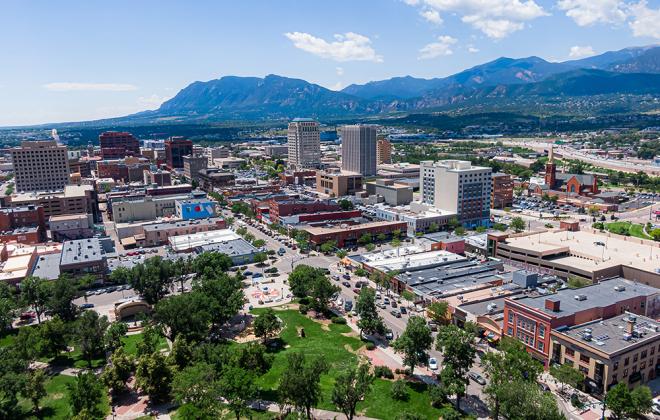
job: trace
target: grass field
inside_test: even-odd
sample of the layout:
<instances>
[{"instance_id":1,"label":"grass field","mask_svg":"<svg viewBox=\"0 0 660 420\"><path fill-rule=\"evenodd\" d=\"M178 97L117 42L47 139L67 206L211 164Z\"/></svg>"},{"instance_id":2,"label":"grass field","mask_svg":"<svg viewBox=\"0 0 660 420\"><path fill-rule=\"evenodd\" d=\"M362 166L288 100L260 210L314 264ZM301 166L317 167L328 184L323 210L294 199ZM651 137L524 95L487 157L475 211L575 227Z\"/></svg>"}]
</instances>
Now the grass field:
<instances>
[{"instance_id":1,"label":"grass field","mask_svg":"<svg viewBox=\"0 0 660 420\"><path fill-rule=\"evenodd\" d=\"M57 375L50 378L46 384L47 396L41 402L41 418L60 420L70 419L71 417L67 385L74 382L75 378L71 376ZM25 414L24 419L35 419L38 418L31 413L32 405L26 400L21 400L19 403ZM104 397L102 402L99 406L103 413L110 413L109 401L107 397L107 393L104 393Z\"/></svg>"},{"instance_id":2,"label":"grass field","mask_svg":"<svg viewBox=\"0 0 660 420\"><path fill-rule=\"evenodd\" d=\"M329 372L321 377L322 399L318 408L329 410L338 411L330 399L337 374L348 367L355 366L358 361L357 350L365 344L352 334L351 328L346 325L330 324L325 326L293 310L286 310L276 312L286 325L280 336L286 347L275 354L275 359L270 370L260 378L258 384L263 391L263 398L276 401L278 381L285 367L287 354L296 351L301 351L309 358L320 356L330 365ZM438 418L439 411L431 406L425 386L420 384L409 384L409 397L407 401L395 401L390 395L391 381L376 379L371 392L358 407L358 412L370 417L385 419L392 419L405 410L416 412L426 418ZM306 337L301 339L298 332L300 327L304 328Z\"/></svg>"},{"instance_id":3,"label":"grass field","mask_svg":"<svg viewBox=\"0 0 660 420\"><path fill-rule=\"evenodd\" d=\"M643 230L644 226L639 224L634 224L630 222L624 221L615 221L617 222L606 223L605 226L606 230L613 233L627 236L631 236L643 239L652 239L651 237L645 234Z\"/></svg>"},{"instance_id":4,"label":"grass field","mask_svg":"<svg viewBox=\"0 0 660 420\"><path fill-rule=\"evenodd\" d=\"M141 333L135 334L125 336L121 339L123 344L124 349L127 354L135 355L137 352L137 345L142 339L142 334ZM165 338L161 336L158 349L161 350L167 348L167 342Z\"/></svg>"}]
</instances>

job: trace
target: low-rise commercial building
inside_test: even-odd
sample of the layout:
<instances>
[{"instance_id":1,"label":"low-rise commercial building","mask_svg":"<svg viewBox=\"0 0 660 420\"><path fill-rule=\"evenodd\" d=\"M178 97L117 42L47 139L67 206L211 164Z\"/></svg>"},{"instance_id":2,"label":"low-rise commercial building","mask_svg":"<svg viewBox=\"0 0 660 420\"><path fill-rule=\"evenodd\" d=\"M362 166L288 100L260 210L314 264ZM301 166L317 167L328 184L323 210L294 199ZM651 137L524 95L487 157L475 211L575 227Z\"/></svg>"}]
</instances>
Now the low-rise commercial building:
<instances>
[{"instance_id":1,"label":"low-rise commercial building","mask_svg":"<svg viewBox=\"0 0 660 420\"><path fill-rule=\"evenodd\" d=\"M5 242L16 240L23 243L35 243L44 242L46 235L46 225L44 209L41 206L29 205L24 207L4 208L0 208L0 230L2 237L0 241ZM24 235L23 241L17 240ZM10 239L15 235L17 239Z\"/></svg>"},{"instance_id":2,"label":"low-rise commercial building","mask_svg":"<svg viewBox=\"0 0 660 420\"><path fill-rule=\"evenodd\" d=\"M67 241L63 243L60 264L60 272L69 273L73 275L90 274L100 277L105 275L108 268L106 251L110 241L103 241L99 238L88 238L86 239Z\"/></svg>"},{"instance_id":3,"label":"low-rise commercial building","mask_svg":"<svg viewBox=\"0 0 660 420\"><path fill-rule=\"evenodd\" d=\"M194 250L198 254L206 252L216 252L224 254L231 258L233 265L241 265L253 263L256 256L260 251L247 241L241 238L201 245Z\"/></svg>"},{"instance_id":4,"label":"low-rise commercial building","mask_svg":"<svg viewBox=\"0 0 660 420\"><path fill-rule=\"evenodd\" d=\"M233 157L225 157L227 158L214 159L213 162L214 166L218 167L222 169L239 169L248 162L245 159Z\"/></svg>"},{"instance_id":5,"label":"low-rise commercial building","mask_svg":"<svg viewBox=\"0 0 660 420\"><path fill-rule=\"evenodd\" d=\"M651 318L626 312L608 319L600 319L578 325L565 329L555 329L551 331L550 348L551 362L559 364L566 364L573 367L583 373L585 377L584 383L587 390L597 395L605 395L610 388L620 382L632 387L644 384L660 375L660 323Z\"/></svg>"},{"instance_id":6,"label":"low-rise commercial building","mask_svg":"<svg viewBox=\"0 0 660 420\"><path fill-rule=\"evenodd\" d=\"M356 173L339 171L335 172L321 171L316 172L316 188L318 192L333 197L340 197L349 195L353 195L357 192L362 190L362 174Z\"/></svg>"},{"instance_id":7,"label":"low-rise commercial building","mask_svg":"<svg viewBox=\"0 0 660 420\"><path fill-rule=\"evenodd\" d=\"M397 231L401 232L406 230L406 223L402 222L379 221L377 222L366 223L351 225L345 224L323 227L306 227L302 229L309 234L311 244L316 247L320 247L323 243L336 241L338 247L342 247L356 245L362 236L369 235L372 239L381 234L387 238L391 238L393 232Z\"/></svg>"},{"instance_id":8,"label":"low-rise commercial building","mask_svg":"<svg viewBox=\"0 0 660 420\"><path fill-rule=\"evenodd\" d=\"M207 197L204 193L199 192L190 194L154 196L138 194L138 195L114 198L108 202L111 212L112 220L116 223L124 223L145 220L154 220L158 218L174 216L176 212L176 202Z\"/></svg>"},{"instance_id":9,"label":"low-rise commercial building","mask_svg":"<svg viewBox=\"0 0 660 420\"><path fill-rule=\"evenodd\" d=\"M316 170L299 170L301 171L290 170L279 174L279 177L283 185L305 185L312 186L316 181Z\"/></svg>"},{"instance_id":10,"label":"low-rise commercial building","mask_svg":"<svg viewBox=\"0 0 660 420\"><path fill-rule=\"evenodd\" d=\"M158 246L168 244L169 238L184 235L190 235L224 229L226 228L225 220L221 218L209 218L200 220L186 220L172 221L144 224L136 226L137 230L133 230L136 245L144 247Z\"/></svg>"},{"instance_id":11,"label":"low-rise commercial building","mask_svg":"<svg viewBox=\"0 0 660 420\"><path fill-rule=\"evenodd\" d=\"M217 188L222 188L234 185L236 176L232 173L218 168L208 168L198 171L198 179L200 184L200 188L205 191L210 192Z\"/></svg>"},{"instance_id":12,"label":"low-rise commercial building","mask_svg":"<svg viewBox=\"0 0 660 420\"><path fill-rule=\"evenodd\" d=\"M611 234L603 234L586 231L548 231L519 235L513 235L490 233L488 237L488 249L491 256L525 264L540 272L554 275L566 279L571 276L576 276L596 282L618 276L638 282L660 288L660 274L656 271L660 265L660 249L656 243L635 238L621 237Z\"/></svg>"},{"instance_id":13,"label":"low-rise commercial building","mask_svg":"<svg viewBox=\"0 0 660 420\"><path fill-rule=\"evenodd\" d=\"M404 221L407 225L406 233L410 236L413 236L418 233L441 230L446 228L450 220L457 218L455 213L419 203L413 202L409 206L397 207L391 207L380 205L374 205L376 217L383 220L394 221Z\"/></svg>"},{"instance_id":14,"label":"low-rise commercial building","mask_svg":"<svg viewBox=\"0 0 660 420\"><path fill-rule=\"evenodd\" d=\"M94 233L93 219L91 214L72 214L68 215L51 216L49 220L49 224L51 235L53 241L62 242L68 240L74 240L94 237Z\"/></svg>"},{"instance_id":15,"label":"low-rise commercial building","mask_svg":"<svg viewBox=\"0 0 660 420\"><path fill-rule=\"evenodd\" d=\"M168 186L172 186L172 181L171 172L152 168L144 171L143 175L144 185Z\"/></svg>"},{"instance_id":16,"label":"low-rise commercial building","mask_svg":"<svg viewBox=\"0 0 660 420\"><path fill-rule=\"evenodd\" d=\"M272 223L280 223L280 218L290 216L301 214L309 214L325 212L337 212L342 210L341 206L334 202L330 201L298 200L284 200L275 198L268 200L269 208L269 217Z\"/></svg>"},{"instance_id":17,"label":"low-rise commercial building","mask_svg":"<svg viewBox=\"0 0 660 420\"><path fill-rule=\"evenodd\" d=\"M97 178L111 178L116 181L120 181L125 183L138 182L142 182L144 178L144 171L150 169L151 165L147 158L129 157L123 158L125 159L104 160L97 162Z\"/></svg>"},{"instance_id":18,"label":"low-rise commercial building","mask_svg":"<svg viewBox=\"0 0 660 420\"><path fill-rule=\"evenodd\" d=\"M174 251L175 252L191 252L196 250L203 246L206 246L221 243L228 243L235 240L240 240L245 241L240 236L230 229L221 229L219 230L214 230L198 233L188 234L184 235L172 236L168 239L169 244Z\"/></svg>"},{"instance_id":19,"label":"low-rise commercial building","mask_svg":"<svg viewBox=\"0 0 660 420\"><path fill-rule=\"evenodd\" d=\"M203 156L184 156L183 161L184 174L187 179L193 181L197 181L199 178L199 171L208 168L208 161L207 157Z\"/></svg>"},{"instance_id":20,"label":"low-rise commercial building","mask_svg":"<svg viewBox=\"0 0 660 420\"><path fill-rule=\"evenodd\" d=\"M503 334L512 338L516 338L524 344L531 355L547 365L550 358L550 344L551 330L570 327L599 319L608 319L627 312L654 317L660 314L660 290L641 284L620 278L616 278L578 289L564 289L549 295L529 296L518 299L505 299Z\"/></svg>"},{"instance_id":21,"label":"low-rise commercial building","mask_svg":"<svg viewBox=\"0 0 660 420\"><path fill-rule=\"evenodd\" d=\"M68 214L92 214L94 221L100 221L100 216L98 208L98 203L97 194L92 185L66 185L63 191L55 192L32 192L15 194L9 197L7 204L12 208L29 206L42 207L44 214L44 218L48 219L52 216Z\"/></svg>"},{"instance_id":22,"label":"low-rise commercial building","mask_svg":"<svg viewBox=\"0 0 660 420\"><path fill-rule=\"evenodd\" d=\"M176 217L185 220L190 220L211 218L216 216L216 202L205 198L201 198L197 199L191 199L179 200L175 202L176 210Z\"/></svg>"},{"instance_id":23,"label":"low-rise commercial building","mask_svg":"<svg viewBox=\"0 0 660 420\"><path fill-rule=\"evenodd\" d=\"M398 183L390 179L378 179L378 180L366 182L365 185L367 194L370 196L374 195L383 197L384 202L392 206L400 206L410 204L413 200L413 188L408 185Z\"/></svg>"},{"instance_id":24,"label":"low-rise commercial building","mask_svg":"<svg viewBox=\"0 0 660 420\"><path fill-rule=\"evenodd\" d=\"M269 157L278 158L287 157L289 148L288 145L267 145L264 149L264 154Z\"/></svg>"}]
</instances>

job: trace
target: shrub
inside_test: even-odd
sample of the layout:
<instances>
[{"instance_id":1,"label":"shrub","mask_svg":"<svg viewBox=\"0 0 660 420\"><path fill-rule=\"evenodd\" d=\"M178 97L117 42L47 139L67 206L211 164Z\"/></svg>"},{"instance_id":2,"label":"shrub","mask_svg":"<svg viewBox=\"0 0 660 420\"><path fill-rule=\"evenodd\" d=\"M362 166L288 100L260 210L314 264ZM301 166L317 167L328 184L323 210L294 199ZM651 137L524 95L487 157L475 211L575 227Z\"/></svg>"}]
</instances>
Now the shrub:
<instances>
[{"instance_id":1,"label":"shrub","mask_svg":"<svg viewBox=\"0 0 660 420\"><path fill-rule=\"evenodd\" d=\"M303 304L304 305L300 305L299 308L300 313L304 315L305 313L306 315L309 309L308 306Z\"/></svg>"},{"instance_id":2,"label":"shrub","mask_svg":"<svg viewBox=\"0 0 660 420\"><path fill-rule=\"evenodd\" d=\"M396 368L395 371L396 374L406 375L410 375L411 374L410 369L406 368Z\"/></svg>"},{"instance_id":3,"label":"shrub","mask_svg":"<svg viewBox=\"0 0 660 420\"><path fill-rule=\"evenodd\" d=\"M408 392L406 382L402 380L397 380L392 383L390 390L391 395L393 399L402 401L408 399Z\"/></svg>"},{"instance_id":4,"label":"shrub","mask_svg":"<svg viewBox=\"0 0 660 420\"><path fill-rule=\"evenodd\" d=\"M374 369L374 375L377 377L381 378L392 379L394 378L394 374L392 370L387 366L376 366Z\"/></svg>"},{"instance_id":5,"label":"shrub","mask_svg":"<svg viewBox=\"0 0 660 420\"><path fill-rule=\"evenodd\" d=\"M343 325L347 324L347 320L345 318L341 317L334 317L330 320L335 324L339 324Z\"/></svg>"},{"instance_id":6,"label":"shrub","mask_svg":"<svg viewBox=\"0 0 660 420\"><path fill-rule=\"evenodd\" d=\"M302 305L309 305L310 301L311 300L307 297L304 297L299 299L299 304Z\"/></svg>"},{"instance_id":7,"label":"shrub","mask_svg":"<svg viewBox=\"0 0 660 420\"><path fill-rule=\"evenodd\" d=\"M459 420L463 418L462 414L455 409L453 405L449 404L444 404L441 409L440 407L439 417L445 420Z\"/></svg>"},{"instance_id":8,"label":"shrub","mask_svg":"<svg viewBox=\"0 0 660 420\"><path fill-rule=\"evenodd\" d=\"M371 351L375 350L376 346L373 342L368 342L366 345L366 350Z\"/></svg>"}]
</instances>

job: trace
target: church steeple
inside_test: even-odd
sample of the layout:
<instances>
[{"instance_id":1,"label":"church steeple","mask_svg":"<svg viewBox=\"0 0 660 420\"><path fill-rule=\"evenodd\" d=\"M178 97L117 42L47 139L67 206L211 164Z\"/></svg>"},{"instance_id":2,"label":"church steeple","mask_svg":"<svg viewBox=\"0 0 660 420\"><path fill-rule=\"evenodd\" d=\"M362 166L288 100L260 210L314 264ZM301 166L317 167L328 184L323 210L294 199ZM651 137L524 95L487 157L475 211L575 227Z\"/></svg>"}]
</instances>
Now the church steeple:
<instances>
[{"instance_id":1,"label":"church steeple","mask_svg":"<svg viewBox=\"0 0 660 420\"><path fill-rule=\"evenodd\" d=\"M556 165L554 161L554 145L551 145L549 151L548 156L548 160L546 164L545 171L545 184L548 185L549 189L554 189L556 181Z\"/></svg>"}]
</instances>

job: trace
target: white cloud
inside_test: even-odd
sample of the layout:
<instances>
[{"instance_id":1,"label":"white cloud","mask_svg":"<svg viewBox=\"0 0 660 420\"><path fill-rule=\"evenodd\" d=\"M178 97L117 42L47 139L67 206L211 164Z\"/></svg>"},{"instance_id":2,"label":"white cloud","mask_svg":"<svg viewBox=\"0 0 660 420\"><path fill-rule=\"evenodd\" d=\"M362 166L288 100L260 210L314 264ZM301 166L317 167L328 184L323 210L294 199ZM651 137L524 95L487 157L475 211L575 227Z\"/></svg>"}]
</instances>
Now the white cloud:
<instances>
[{"instance_id":1,"label":"white cloud","mask_svg":"<svg viewBox=\"0 0 660 420\"><path fill-rule=\"evenodd\" d=\"M56 82L43 85L44 88L51 91L65 92L66 91L109 91L116 92L133 91L139 89L135 86L130 84L112 83L90 83L68 82Z\"/></svg>"},{"instance_id":2,"label":"white cloud","mask_svg":"<svg viewBox=\"0 0 660 420\"><path fill-rule=\"evenodd\" d=\"M430 59L435 58L441 56L445 56L452 55L451 45L456 44L457 39L447 35L438 37L438 42L428 44L419 50L420 55L419 55L418 59Z\"/></svg>"},{"instance_id":3,"label":"white cloud","mask_svg":"<svg viewBox=\"0 0 660 420\"><path fill-rule=\"evenodd\" d=\"M366 36L351 32L334 35L335 40L330 42L307 33L297 32L289 32L284 35L292 41L295 47L318 56L341 62L352 61L364 61L383 62L382 56L378 55L371 45L371 40Z\"/></svg>"},{"instance_id":4,"label":"white cloud","mask_svg":"<svg viewBox=\"0 0 660 420\"><path fill-rule=\"evenodd\" d=\"M525 27L524 23L549 14L543 8L533 0L419 0L415 1L405 1L408 5L423 7L421 14L428 9L437 12L439 18L442 12L456 13L461 16L462 21L481 31L489 37L498 39L503 38Z\"/></svg>"},{"instance_id":5,"label":"white cloud","mask_svg":"<svg viewBox=\"0 0 660 420\"><path fill-rule=\"evenodd\" d=\"M468 52L471 53L477 53L481 51L477 48L473 46L469 46L468 48Z\"/></svg>"},{"instance_id":6,"label":"white cloud","mask_svg":"<svg viewBox=\"0 0 660 420\"><path fill-rule=\"evenodd\" d=\"M638 4L630 4L628 8L632 19L629 23L629 25L632 30L635 37L649 37L657 39L660 39L660 8L654 9L648 8L646 0L641 0Z\"/></svg>"},{"instance_id":7,"label":"white cloud","mask_svg":"<svg viewBox=\"0 0 660 420\"><path fill-rule=\"evenodd\" d=\"M341 67L336 67L336 73L339 77L340 76L344 75L344 69Z\"/></svg>"},{"instance_id":8,"label":"white cloud","mask_svg":"<svg viewBox=\"0 0 660 420\"><path fill-rule=\"evenodd\" d=\"M148 110L157 109L164 102L172 98L170 97L164 97L154 94L145 97L143 96L137 98L137 103L141 110Z\"/></svg>"},{"instance_id":9,"label":"white cloud","mask_svg":"<svg viewBox=\"0 0 660 420\"><path fill-rule=\"evenodd\" d=\"M596 54L594 50L591 46L574 46L570 48L569 57L572 58L576 59L581 58L592 56Z\"/></svg>"},{"instance_id":10,"label":"white cloud","mask_svg":"<svg viewBox=\"0 0 660 420\"><path fill-rule=\"evenodd\" d=\"M335 91L339 91L344 87L342 82L340 81L339 81L333 85L329 87L329 89Z\"/></svg>"},{"instance_id":11,"label":"white cloud","mask_svg":"<svg viewBox=\"0 0 660 420\"><path fill-rule=\"evenodd\" d=\"M426 20L429 22L439 25L443 23L443 19L441 18L440 14L437 10L431 9L420 10L420 15Z\"/></svg>"},{"instance_id":12,"label":"white cloud","mask_svg":"<svg viewBox=\"0 0 660 420\"><path fill-rule=\"evenodd\" d=\"M559 0L557 4L558 8L566 12L566 16L570 17L580 26L587 26L599 23L607 23L618 24L626 21L626 14L624 10L625 4L620 0Z\"/></svg>"}]
</instances>

